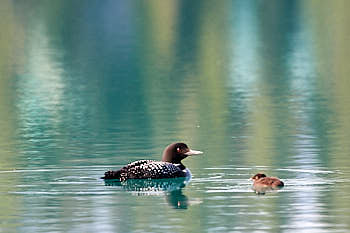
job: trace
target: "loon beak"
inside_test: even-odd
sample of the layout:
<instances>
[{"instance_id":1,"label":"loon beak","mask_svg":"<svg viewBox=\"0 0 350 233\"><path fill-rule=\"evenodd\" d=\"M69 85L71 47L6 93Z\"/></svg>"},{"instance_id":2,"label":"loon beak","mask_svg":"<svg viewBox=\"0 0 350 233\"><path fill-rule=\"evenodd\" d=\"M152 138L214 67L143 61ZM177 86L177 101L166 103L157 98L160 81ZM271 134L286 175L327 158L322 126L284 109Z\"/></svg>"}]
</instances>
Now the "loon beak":
<instances>
[{"instance_id":1,"label":"loon beak","mask_svg":"<svg viewBox=\"0 0 350 233\"><path fill-rule=\"evenodd\" d=\"M202 151L192 150L187 151L189 152L183 153L188 156L203 154L203 152Z\"/></svg>"}]
</instances>

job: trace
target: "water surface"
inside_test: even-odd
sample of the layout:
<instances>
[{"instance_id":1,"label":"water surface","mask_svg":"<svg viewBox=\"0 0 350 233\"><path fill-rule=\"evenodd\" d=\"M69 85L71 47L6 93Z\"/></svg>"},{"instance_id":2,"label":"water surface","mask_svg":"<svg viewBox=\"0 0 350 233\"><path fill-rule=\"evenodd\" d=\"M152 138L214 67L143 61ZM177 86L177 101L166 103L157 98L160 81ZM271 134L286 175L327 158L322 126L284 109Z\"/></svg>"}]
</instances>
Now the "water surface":
<instances>
[{"instance_id":1,"label":"water surface","mask_svg":"<svg viewBox=\"0 0 350 233\"><path fill-rule=\"evenodd\" d=\"M350 24L348 1L219 1L214 4L210 1L67 1L4 1L0 3L1 23L0 52L0 232L302 232L350 232L350 120L349 46ZM106 183L100 178L106 170L119 168L129 162L139 159L160 159L163 148L173 141L184 141L192 148L204 151L204 156L185 159L184 163L192 172L191 180L176 180ZM248 179L257 172L279 177L287 184L283 189L259 194L254 192Z\"/></svg>"}]
</instances>

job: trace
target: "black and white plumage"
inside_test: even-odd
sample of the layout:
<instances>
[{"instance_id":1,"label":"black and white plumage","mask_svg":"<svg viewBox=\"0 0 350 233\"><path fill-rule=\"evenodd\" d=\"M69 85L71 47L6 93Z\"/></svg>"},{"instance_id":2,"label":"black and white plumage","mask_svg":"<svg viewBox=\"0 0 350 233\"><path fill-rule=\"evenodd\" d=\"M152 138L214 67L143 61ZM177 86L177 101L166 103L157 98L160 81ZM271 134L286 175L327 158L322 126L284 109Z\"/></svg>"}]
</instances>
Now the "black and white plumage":
<instances>
[{"instance_id":1,"label":"black and white plumage","mask_svg":"<svg viewBox=\"0 0 350 233\"><path fill-rule=\"evenodd\" d=\"M162 161L146 160L141 160L133 162L116 171L107 171L102 179L117 179L123 181L130 179L161 179L168 178L185 177L188 173L186 167L180 161L188 156L202 154L201 151L190 150L186 144L182 143L173 143L166 147L163 153Z\"/></svg>"},{"instance_id":2,"label":"black and white plumage","mask_svg":"<svg viewBox=\"0 0 350 233\"><path fill-rule=\"evenodd\" d=\"M121 169L117 171L106 171L104 179L119 179L120 181L124 181L128 179L155 179L168 178L183 177L186 175L179 166L173 164L168 162L164 162L151 160L140 160L129 164L125 166Z\"/></svg>"}]
</instances>

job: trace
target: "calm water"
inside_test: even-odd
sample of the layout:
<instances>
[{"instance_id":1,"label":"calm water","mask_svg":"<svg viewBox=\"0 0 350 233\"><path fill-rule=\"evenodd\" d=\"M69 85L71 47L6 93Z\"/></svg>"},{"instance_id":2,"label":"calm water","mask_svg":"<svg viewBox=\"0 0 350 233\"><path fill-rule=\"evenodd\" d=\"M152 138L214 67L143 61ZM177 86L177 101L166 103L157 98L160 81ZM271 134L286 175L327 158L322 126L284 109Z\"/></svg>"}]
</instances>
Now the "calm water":
<instances>
[{"instance_id":1,"label":"calm water","mask_svg":"<svg viewBox=\"0 0 350 233\"><path fill-rule=\"evenodd\" d=\"M0 198L0 232L276 232L350 232L350 25L350 1L248 1L97 1L58 1L2 0L0 4ZM205 152L202 157L187 158L184 162L192 173L192 180L132 181L124 183L105 183L100 178L107 169L116 169L129 162L139 159L160 159L163 148L173 141L184 141L192 147ZM258 171L280 177L286 184L285 189L258 195L252 189L249 177Z\"/></svg>"}]
</instances>

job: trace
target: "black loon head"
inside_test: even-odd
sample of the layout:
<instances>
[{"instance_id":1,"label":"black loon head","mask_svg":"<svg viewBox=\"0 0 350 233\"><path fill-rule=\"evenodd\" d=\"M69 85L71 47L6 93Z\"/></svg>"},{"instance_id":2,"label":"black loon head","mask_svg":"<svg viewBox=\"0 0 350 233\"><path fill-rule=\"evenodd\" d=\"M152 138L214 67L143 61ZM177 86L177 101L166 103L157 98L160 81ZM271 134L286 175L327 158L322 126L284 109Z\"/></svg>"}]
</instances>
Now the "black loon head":
<instances>
[{"instance_id":1,"label":"black loon head","mask_svg":"<svg viewBox=\"0 0 350 233\"><path fill-rule=\"evenodd\" d=\"M266 177L266 175L261 173L257 173L257 174L250 178L253 180L259 180L261 178Z\"/></svg>"},{"instance_id":2,"label":"black loon head","mask_svg":"<svg viewBox=\"0 0 350 233\"><path fill-rule=\"evenodd\" d=\"M162 161L165 162L169 162L175 164L181 164L181 160L187 157L188 156L201 154L204 152L189 149L189 147L184 143L173 143L169 145L164 149L163 154Z\"/></svg>"}]
</instances>

